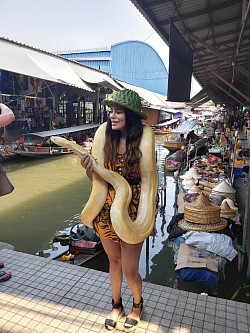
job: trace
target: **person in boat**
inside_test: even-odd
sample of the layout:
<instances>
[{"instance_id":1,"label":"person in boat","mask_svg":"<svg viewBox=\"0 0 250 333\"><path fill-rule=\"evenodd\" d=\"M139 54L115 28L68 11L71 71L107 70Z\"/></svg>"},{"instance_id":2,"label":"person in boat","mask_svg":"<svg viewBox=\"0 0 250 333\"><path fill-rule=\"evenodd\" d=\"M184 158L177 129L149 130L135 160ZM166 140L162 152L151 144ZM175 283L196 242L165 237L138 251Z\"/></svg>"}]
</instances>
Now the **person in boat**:
<instances>
[{"instance_id":1,"label":"person in boat","mask_svg":"<svg viewBox=\"0 0 250 333\"><path fill-rule=\"evenodd\" d=\"M0 130L11 123L15 118L15 116L11 109L10 109L4 104L0 103ZM4 282L10 279L12 275L11 276L11 272L7 272L2 270L4 267L4 262L0 260L0 282ZM1 187L1 183L0 185Z\"/></svg>"},{"instance_id":2,"label":"person in boat","mask_svg":"<svg viewBox=\"0 0 250 333\"><path fill-rule=\"evenodd\" d=\"M177 139L176 141L180 142L184 142L185 141L184 134L182 133L180 133L180 135Z\"/></svg>"},{"instance_id":3,"label":"person in boat","mask_svg":"<svg viewBox=\"0 0 250 333\"><path fill-rule=\"evenodd\" d=\"M131 185L132 195L132 199L129 208L129 212L130 218L134 221L136 218L139 204L140 190L140 171L139 162L141 153L139 147L143 131L142 119L148 118L141 110L141 100L139 94L129 89L118 90L111 100L104 101L110 108L109 117L107 121L107 127L105 136L104 157L105 161L104 166L110 168L113 163L115 171L123 175ZM105 251L109 260L109 268L112 296L112 310L105 321L105 332L112 332L116 330L117 322L124 314L121 295L122 285L122 277L125 276L133 296L133 306L131 312L127 317L124 324L124 332L134 331L138 325L143 311L142 284L142 280L139 271L139 262L143 241L136 244L128 244L121 240L117 235L111 223L110 214L111 205L114 199L115 193L114 189L109 183L109 190L106 202L101 211L93 222L95 232L100 238ZM86 154L81 159L81 163L90 179L92 176L92 164L90 156Z\"/></svg>"},{"instance_id":4,"label":"person in boat","mask_svg":"<svg viewBox=\"0 0 250 333\"><path fill-rule=\"evenodd\" d=\"M186 140L188 143L192 143L191 144L196 142L199 138L194 132L194 130L190 131L187 135Z\"/></svg>"}]
</instances>

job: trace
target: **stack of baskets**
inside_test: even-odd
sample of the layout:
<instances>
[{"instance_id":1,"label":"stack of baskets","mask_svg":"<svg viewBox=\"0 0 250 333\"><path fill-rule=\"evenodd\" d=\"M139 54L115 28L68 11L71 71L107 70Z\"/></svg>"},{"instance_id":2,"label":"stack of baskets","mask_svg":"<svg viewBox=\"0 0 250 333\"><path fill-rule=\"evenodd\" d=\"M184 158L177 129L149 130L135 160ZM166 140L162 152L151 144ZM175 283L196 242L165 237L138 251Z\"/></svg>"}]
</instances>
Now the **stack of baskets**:
<instances>
[{"instance_id":1,"label":"stack of baskets","mask_svg":"<svg viewBox=\"0 0 250 333\"><path fill-rule=\"evenodd\" d=\"M196 200L191 203L185 204L184 209L184 218L178 222L178 225L181 229L189 231L196 231L211 232L220 230L224 229L227 225L227 221L221 217L221 210L220 206L218 206L212 203L205 194L201 193Z\"/></svg>"}]
</instances>

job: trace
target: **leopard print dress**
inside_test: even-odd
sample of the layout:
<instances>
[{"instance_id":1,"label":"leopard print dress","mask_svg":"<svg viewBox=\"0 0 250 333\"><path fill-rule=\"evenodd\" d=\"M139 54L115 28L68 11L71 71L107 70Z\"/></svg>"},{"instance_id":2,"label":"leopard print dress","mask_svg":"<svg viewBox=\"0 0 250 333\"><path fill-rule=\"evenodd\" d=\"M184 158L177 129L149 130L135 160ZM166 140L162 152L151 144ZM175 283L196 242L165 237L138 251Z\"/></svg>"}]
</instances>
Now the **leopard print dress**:
<instances>
[{"instance_id":1,"label":"leopard print dress","mask_svg":"<svg viewBox=\"0 0 250 333\"><path fill-rule=\"evenodd\" d=\"M102 209L93 222L94 228L95 233L102 239L109 239L116 242L121 242L121 240L116 234L111 222L110 213L111 206L114 200L115 196L115 191L112 185L108 183L108 193L106 201ZM137 167L131 168L129 178L126 178L131 187L132 193L132 197L128 212L131 220L134 221L136 220L139 203L141 188L141 179L139 166ZM117 158L117 162L113 170L122 176L125 164L125 154L118 154ZM104 166L108 169L112 168L108 166Z\"/></svg>"}]
</instances>

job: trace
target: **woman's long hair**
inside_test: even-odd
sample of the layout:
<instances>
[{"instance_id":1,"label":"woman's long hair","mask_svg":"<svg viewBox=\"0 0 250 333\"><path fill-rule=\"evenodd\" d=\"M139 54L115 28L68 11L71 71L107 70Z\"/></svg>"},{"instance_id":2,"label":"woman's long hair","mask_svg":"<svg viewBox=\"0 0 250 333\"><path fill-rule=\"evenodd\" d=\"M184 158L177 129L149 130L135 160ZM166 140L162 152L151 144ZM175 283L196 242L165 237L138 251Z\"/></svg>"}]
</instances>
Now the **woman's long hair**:
<instances>
[{"instance_id":1,"label":"woman's long hair","mask_svg":"<svg viewBox=\"0 0 250 333\"><path fill-rule=\"evenodd\" d=\"M129 110L125 109L125 114L126 124L125 124L127 136L126 137L126 159L124 172L123 176L128 175L131 167L136 165L139 166L139 161L142 154L139 148L140 143L143 132L143 126L140 117L133 112ZM111 165L112 170L116 164L117 158L117 154L118 146L121 136L121 132L116 130L112 130L111 121L109 117L107 121L106 134L106 139L104 149L104 163L107 165Z\"/></svg>"}]
</instances>

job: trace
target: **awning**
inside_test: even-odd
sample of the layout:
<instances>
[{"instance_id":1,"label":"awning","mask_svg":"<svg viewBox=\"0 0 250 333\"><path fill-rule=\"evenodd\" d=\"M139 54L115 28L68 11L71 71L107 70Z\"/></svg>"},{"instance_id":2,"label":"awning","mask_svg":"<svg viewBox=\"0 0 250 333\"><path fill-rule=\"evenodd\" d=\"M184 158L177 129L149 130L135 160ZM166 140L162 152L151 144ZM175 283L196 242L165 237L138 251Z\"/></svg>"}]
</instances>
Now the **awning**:
<instances>
[{"instance_id":1,"label":"awning","mask_svg":"<svg viewBox=\"0 0 250 333\"><path fill-rule=\"evenodd\" d=\"M70 63L71 68L74 70L81 79L89 83L100 84L109 88L113 90L118 90L122 89L113 79L108 76L109 75L101 72L102 71L98 72L97 70L86 67L82 65L80 65L76 63Z\"/></svg>"},{"instance_id":2,"label":"awning","mask_svg":"<svg viewBox=\"0 0 250 333\"><path fill-rule=\"evenodd\" d=\"M23 45L0 38L0 46L1 50L0 55L0 69L33 77L72 86L92 92L95 91L84 82L70 66L68 62L58 56L24 46Z\"/></svg>"},{"instance_id":3,"label":"awning","mask_svg":"<svg viewBox=\"0 0 250 333\"><path fill-rule=\"evenodd\" d=\"M176 118L178 119L172 119L168 121L154 125L156 127L167 126L174 123L178 122L181 118Z\"/></svg>"},{"instance_id":4,"label":"awning","mask_svg":"<svg viewBox=\"0 0 250 333\"><path fill-rule=\"evenodd\" d=\"M171 131L171 133L185 133L183 134L190 132L198 123L198 121L196 120L187 120L182 122L181 122L179 126Z\"/></svg>"},{"instance_id":5,"label":"awning","mask_svg":"<svg viewBox=\"0 0 250 333\"><path fill-rule=\"evenodd\" d=\"M86 124L84 125L74 126L66 128L51 130L47 131L35 132L26 134L27 136L30 135L38 136L43 138L46 137L61 135L66 134L73 133L86 130L97 128L101 125L99 124Z\"/></svg>"},{"instance_id":6,"label":"awning","mask_svg":"<svg viewBox=\"0 0 250 333\"><path fill-rule=\"evenodd\" d=\"M34 64L35 64L41 69L48 74L58 82L64 84L69 84L80 88L89 91L94 91L85 83L81 79L71 67L68 62L63 59L58 57L50 56L44 53L40 53L34 50L24 49L25 52Z\"/></svg>"},{"instance_id":7,"label":"awning","mask_svg":"<svg viewBox=\"0 0 250 333\"><path fill-rule=\"evenodd\" d=\"M158 106L167 106L165 102L165 96L155 93L146 89L135 86L118 80L116 81L124 87L124 88L129 89L130 89L137 92L143 100L144 99L147 103L148 101L151 105Z\"/></svg>"}]
</instances>

